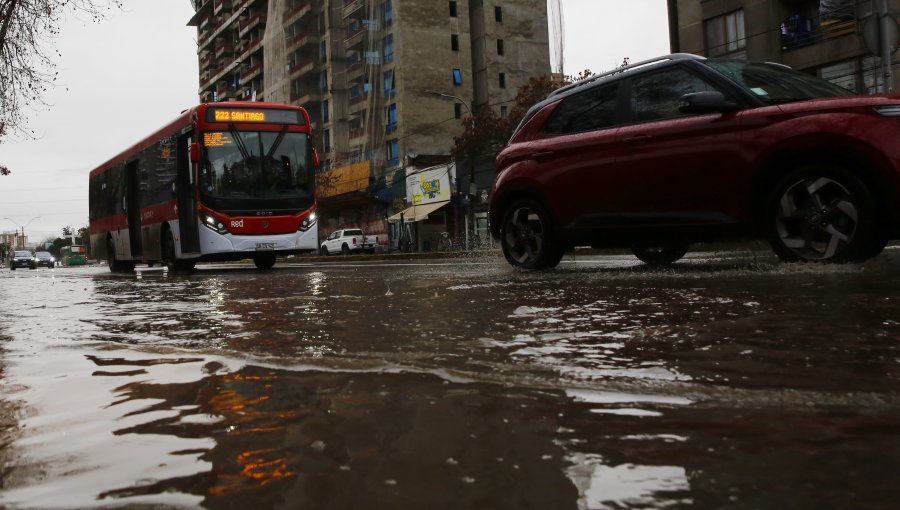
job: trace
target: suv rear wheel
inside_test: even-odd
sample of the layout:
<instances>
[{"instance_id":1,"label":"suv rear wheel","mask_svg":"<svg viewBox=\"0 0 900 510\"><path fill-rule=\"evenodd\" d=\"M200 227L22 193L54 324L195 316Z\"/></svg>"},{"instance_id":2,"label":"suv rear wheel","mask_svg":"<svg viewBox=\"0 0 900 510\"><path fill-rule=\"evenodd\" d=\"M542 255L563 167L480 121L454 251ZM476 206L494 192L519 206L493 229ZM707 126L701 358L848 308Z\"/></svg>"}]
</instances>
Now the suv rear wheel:
<instances>
[{"instance_id":1,"label":"suv rear wheel","mask_svg":"<svg viewBox=\"0 0 900 510\"><path fill-rule=\"evenodd\" d=\"M564 252L551 219L544 206L532 199L524 199L516 202L505 211L501 224L500 239L503 253L506 259L511 265L524 269L535 270L553 268L560 262Z\"/></svg>"},{"instance_id":2,"label":"suv rear wheel","mask_svg":"<svg viewBox=\"0 0 900 510\"><path fill-rule=\"evenodd\" d=\"M857 262L876 256L885 247L886 237L879 223L876 204L872 194L862 181L852 173L841 167L821 164L815 164L802 167L788 174L775 188L767 204L764 219L766 223L766 234L774 251L784 261Z\"/></svg>"}]
</instances>

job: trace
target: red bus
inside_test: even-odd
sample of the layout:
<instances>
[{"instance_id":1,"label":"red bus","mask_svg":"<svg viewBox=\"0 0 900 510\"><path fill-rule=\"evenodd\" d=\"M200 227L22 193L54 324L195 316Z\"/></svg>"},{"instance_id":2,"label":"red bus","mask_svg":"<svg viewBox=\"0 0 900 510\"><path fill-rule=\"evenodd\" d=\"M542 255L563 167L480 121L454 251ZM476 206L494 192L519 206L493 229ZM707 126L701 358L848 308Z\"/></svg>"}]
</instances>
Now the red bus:
<instances>
[{"instance_id":1,"label":"red bus","mask_svg":"<svg viewBox=\"0 0 900 510\"><path fill-rule=\"evenodd\" d=\"M89 209L91 254L107 262L112 272L132 272L137 263L164 263L170 271L192 271L196 262L252 259L259 269L272 268L278 256L317 250L315 169L319 162L313 148L309 115L302 107L260 102L205 103L184 111L177 119L89 173Z\"/></svg>"}]
</instances>

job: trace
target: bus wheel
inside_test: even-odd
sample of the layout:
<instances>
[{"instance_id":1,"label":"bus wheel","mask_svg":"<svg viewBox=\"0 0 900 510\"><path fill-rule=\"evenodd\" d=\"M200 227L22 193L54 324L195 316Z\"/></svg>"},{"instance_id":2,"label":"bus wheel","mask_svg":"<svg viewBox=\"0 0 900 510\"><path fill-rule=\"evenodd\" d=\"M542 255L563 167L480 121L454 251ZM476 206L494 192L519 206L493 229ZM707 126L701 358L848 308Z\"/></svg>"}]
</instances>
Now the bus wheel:
<instances>
[{"instance_id":1,"label":"bus wheel","mask_svg":"<svg viewBox=\"0 0 900 510\"><path fill-rule=\"evenodd\" d=\"M276 261L276 253L267 253L265 254L259 254L253 256L253 260L257 268L265 270L273 267Z\"/></svg>"},{"instance_id":2,"label":"bus wheel","mask_svg":"<svg viewBox=\"0 0 900 510\"><path fill-rule=\"evenodd\" d=\"M163 249L163 260L162 262L170 273L183 272L189 272L193 270L195 265L195 260L181 260L177 259L174 236L170 231L166 231Z\"/></svg>"},{"instance_id":3,"label":"bus wheel","mask_svg":"<svg viewBox=\"0 0 900 510\"><path fill-rule=\"evenodd\" d=\"M116 258L114 242L110 236L107 241L107 262L111 272L130 272L134 270L135 264L131 262L120 261Z\"/></svg>"}]
</instances>

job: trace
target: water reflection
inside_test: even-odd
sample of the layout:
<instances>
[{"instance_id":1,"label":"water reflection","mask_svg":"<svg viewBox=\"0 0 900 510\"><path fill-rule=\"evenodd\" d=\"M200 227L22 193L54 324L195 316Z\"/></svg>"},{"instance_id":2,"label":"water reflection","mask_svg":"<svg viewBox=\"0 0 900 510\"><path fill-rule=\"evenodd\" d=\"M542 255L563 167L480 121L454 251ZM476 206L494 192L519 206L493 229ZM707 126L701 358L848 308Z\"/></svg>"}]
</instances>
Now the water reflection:
<instances>
[{"instance_id":1,"label":"water reflection","mask_svg":"<svg viewBox=\"0 0 900 510\"><path fill-rule=\"evenodd\" d=\"M564 473L564 452L554 443L561 415L555 395L471 384L452 384L427 374L400 373L387 376L375 373L346 374L286 371L249 365L235 372L213 375L189 384L134 383L120 387L120 406L131 400L158 402L144 411L179 408L179 412L116 430L116 435L213 439L213 444L199 455L211 468L189 477L172 477L149 484L112 488L100 496L127 501L135 497L186 491L202 496L205 508L271 508L286 500L299 507L332 508L376 508L431 507L437 498L446 505L467 508L566 508L579 497ZM194 414L217 417L209 420L187 419Z\"/></svg>"},{"instance_id":2,"label":"water reflection","mask_svg":"<svg viewBox=\"0 0 900 510\"><path fill-rule=\"evenodd\" d=\"M630 267L531 274L472 264L410 268L346 266L269 272L210 270L179 278L153 270L129 277L95 273L39 273L31 279L6 278L0 290L20 297L29 305L14 314L0 310L0 339L6 348L2 367L22 389L14 396L30 406L22 420L24 433L0 454L15 452L15 482L4 481L0 502L8 507L138 505L233 507L395 508L445 506L457 508L876 508L895 499L893 474L900 466L900 416L895 273L867 268L693 268L654 272Z\"/></svg>"}]
</instances>

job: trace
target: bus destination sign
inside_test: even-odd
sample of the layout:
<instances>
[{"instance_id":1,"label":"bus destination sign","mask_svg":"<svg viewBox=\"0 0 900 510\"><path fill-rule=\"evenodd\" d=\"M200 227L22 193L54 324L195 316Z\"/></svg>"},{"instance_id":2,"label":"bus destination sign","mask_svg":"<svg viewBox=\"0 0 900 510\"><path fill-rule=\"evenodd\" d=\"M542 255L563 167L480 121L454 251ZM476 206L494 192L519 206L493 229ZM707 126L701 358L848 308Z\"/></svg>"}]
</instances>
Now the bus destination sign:
<instances>
[{"instance_id":1,"label":"bus destination sign","mask_svg":"<svg viewBox=\"0 0 900 510\"><path fill-rule=\"evenodd\" d=\"M211 107L207 109L206 118L207 122L250 123L298 124L303 124L303 120L298 110L267 109L237 108Z\"/></svg>"}]
</instances>

